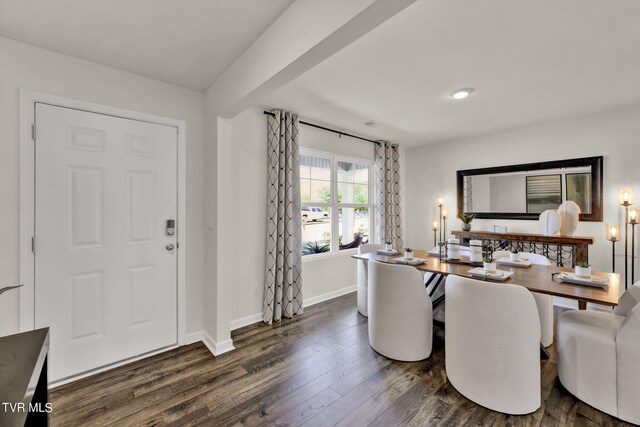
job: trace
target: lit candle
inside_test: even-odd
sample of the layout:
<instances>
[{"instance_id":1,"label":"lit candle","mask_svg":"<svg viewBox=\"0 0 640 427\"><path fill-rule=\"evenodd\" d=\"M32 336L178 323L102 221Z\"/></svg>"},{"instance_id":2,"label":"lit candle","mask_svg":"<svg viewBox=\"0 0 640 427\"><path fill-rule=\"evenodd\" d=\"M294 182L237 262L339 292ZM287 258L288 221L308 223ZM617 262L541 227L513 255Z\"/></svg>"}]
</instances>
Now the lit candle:
<instances>
[{"instance_id":1,"label":"lit candle","mask_svg":"<svg viewBox=\"0 0 640 427\"><path fill-rule=\"evenodd\" d=\"M619 191L619 204L625 206L629 206L633 204L633 190L629 188L620 188Z\"/></svg>"},{"instance_id":2,"label":"lit candle","mask_svg":"<svg viewBox=\"0 0 640 427\"><path fill-rule=\"evenodd\" d=\"M439 195L437 199L437 203L438 207L442 207L444 204L444 197L443 195Z\"/></svg>"},{"instance_id":3,"label":"lit candle","mask_svg":"<svg viewBox=\"0 0 640 427\"><path fill-rule=\"evenodd\" d=\"M610 237L613 239L617 238L617 233L618 231L616 226L611 226L610 229Z\"/></svg>"},{"instance_id":4,"label":"lit candle","mask_svg":"<svg viewBox=\"0 0 640 427\"><path fill-rule=\"evenodd\" d=\"M433 219L432 222L432 227L433 231L437 231L439 227L439 221L437 219Z\"/></svg>"},{"instance_id":5,"label":"lit candle","mask_svg":"<svg viewBox=\"0 0 640 427\"><path fill-rule=\"evenodd\" d=\"M447 219L448 215L448 211L446 207L443 207L442 210L442 217L443 219Z\"/></svg>"},{"instance_id":6,"label":"lit candle","mask_svg":"<svg viewBox=\"0 0 640 427\"><path fill-rule=\"evenodd\" d=\"M638 213L636 208L630 208L629 213L629 223L633 224L637 223L638 217Z\"/></svg>"}]
</instances>

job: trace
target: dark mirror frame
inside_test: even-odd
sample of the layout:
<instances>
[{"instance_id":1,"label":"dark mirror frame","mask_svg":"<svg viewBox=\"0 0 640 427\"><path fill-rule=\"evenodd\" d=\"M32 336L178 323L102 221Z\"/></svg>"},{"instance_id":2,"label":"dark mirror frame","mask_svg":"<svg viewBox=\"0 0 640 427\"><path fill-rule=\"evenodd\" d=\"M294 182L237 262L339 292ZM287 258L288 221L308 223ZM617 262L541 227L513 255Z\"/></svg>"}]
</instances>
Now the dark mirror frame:
<instances>
[{"instance_id":1,"label":"dark mirror frame","mask_svg":"<svg viewBox=\"0 0 640 427\"><path fill-rule=\"evenodd\" d=\"M457 171L457 208L458 214L463 213L464 201L464 177L468 176L542 170L550 169L580 167L591 166L591 185L592 205L590 214L580 214L580 221L599 222L603 222L603 156L582 158L513 165L474 169L462 170ZM536 220L539 218L539 214L526 213L506 213L484 212L473 212L476 218L491 219Z\"/></svg>"}]
</instances>

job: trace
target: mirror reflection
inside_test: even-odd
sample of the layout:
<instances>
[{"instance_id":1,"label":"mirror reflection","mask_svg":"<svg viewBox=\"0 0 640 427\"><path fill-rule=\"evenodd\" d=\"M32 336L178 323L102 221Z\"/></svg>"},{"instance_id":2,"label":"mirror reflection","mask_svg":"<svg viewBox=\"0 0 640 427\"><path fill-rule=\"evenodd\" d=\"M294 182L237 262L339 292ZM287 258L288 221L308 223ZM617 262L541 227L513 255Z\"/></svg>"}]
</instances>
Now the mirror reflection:
<instances>
[{"instance_id":1,"label":"mirror reflection","mask_svg":"<svg viewBox=\"0 0 640 427\"><path fill-rule=\"evenodd\" d=\"M572 200L580 206L582 213L591 213L591 167L575 167L577 168L551 169L531 172L527 171L468 176L464 177L465 183L464 212L491 212L530 213L539 214L548 209L556 209L563 201Z\"/></svg>"}]
</instances>

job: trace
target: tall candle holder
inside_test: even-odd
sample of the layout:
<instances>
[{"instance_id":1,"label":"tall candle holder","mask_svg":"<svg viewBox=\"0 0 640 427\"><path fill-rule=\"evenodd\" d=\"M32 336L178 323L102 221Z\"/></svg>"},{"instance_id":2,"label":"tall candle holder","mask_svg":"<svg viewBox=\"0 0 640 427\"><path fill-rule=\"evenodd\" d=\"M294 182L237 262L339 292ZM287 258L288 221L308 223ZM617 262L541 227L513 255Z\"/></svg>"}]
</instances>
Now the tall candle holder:
<instances>
[{"instance_id":1,"label":"tall candle holder","mask_svg":"<svg viewBox=\"0 0 640 427\"><path fill-rule=\"evenodd\" d=\"M612 242L612 272L615 273L615 243L619 240L620 232L618 224L606 224L606 239Z\"/></svg>"},{"instance_id":2,"label":"tall candle holder","mask_svg":"<svg viewBox=\"0 0 640 427\"><path fill-rule=\"evenodd\" d=\"M631 206L627 208L627 221L631 226L631 284L635 283L635 227L638 223L640 219L639 215L639 211L638 207Z\"/></svg>"},{"instance_id":3,"label":"tall candle holder","mask_svg":"<svg viewBox=\"0 0 640 427\"><path fill-rule=\"evenodd\" d=\"M443 195L439 195L437 199L437 205L439 209L439 221L441 225L442 223L442 212L444 205L444 197ZM440 242L443 240L442 235L442 227L440 227L439 232L439 237L438 241Z\"/></svg>"},{"instance_id":4,"label":"tall candle holder","mask_svg":"<svg viewBox=\"0 0 640 427\"><path fill-rule=\"evenodd\" d=\"M625 208L625 217L624 231L625 237L624 241L625 275L625 291L628 286L628 242L629 208L633 202L633 190L629 188L620 188L619 191L619 204Z\"/></svg>"},{"instance_id":5,"label":"tall candle holder","mask_svg":"<svg viewBox=\"0 0 640 427\"><path fill-rule=\"evenodd\" d=\"M443 236L443 240L446 240L447 238L446 227L446 223L448 216L448 210L445 206L444 208L443 206L441 215L442 217L442 222Z\"/></svg>"},{"instance_id":6,"label":"tall candle holder","mask_svg":"<svg viewBox=\"0 0 640 427\"><path fill-rule=\"evenodd\" d=\"M434 241L434 248L438 247L437 246L437 232L439 229L439 220L435 218L433 218L432 221L432 228L434 236L433 235Z\"/></svg>"}]
</instances>

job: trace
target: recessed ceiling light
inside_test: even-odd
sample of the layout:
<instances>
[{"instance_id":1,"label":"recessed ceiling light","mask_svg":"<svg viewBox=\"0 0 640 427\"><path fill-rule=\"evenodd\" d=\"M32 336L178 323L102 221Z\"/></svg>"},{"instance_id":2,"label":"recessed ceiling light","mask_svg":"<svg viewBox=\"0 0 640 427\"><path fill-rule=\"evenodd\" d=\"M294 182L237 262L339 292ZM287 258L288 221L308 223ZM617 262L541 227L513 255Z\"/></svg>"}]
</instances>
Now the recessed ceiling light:
<instances>
[{"instance_id":1,"label":"recessed ceiling light","mask_svg":"<svg viewBox=\"0 0 640 427\"><path fill-rule=\"evenodd\" d=\"M463 89L459 89L452 92L450 94L451 97L458 100L463 99L470 95L473 91L473 89L471 88L465 88Z\"/></svg>"},{"instance_id":2,"label":"recessed ceiling light","mask_svg":"<svg viewBox=\"0 0 640 427\"><path fill-rule=\"evenodd\" d=\"M376 128L381 126L380 124L373 121L367 121L363 123L361 123L365 126L372 127L372 128Z\"/></svg>"}]
</instances>

